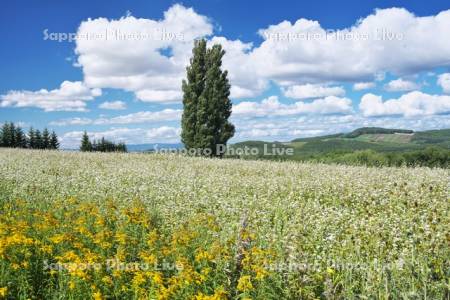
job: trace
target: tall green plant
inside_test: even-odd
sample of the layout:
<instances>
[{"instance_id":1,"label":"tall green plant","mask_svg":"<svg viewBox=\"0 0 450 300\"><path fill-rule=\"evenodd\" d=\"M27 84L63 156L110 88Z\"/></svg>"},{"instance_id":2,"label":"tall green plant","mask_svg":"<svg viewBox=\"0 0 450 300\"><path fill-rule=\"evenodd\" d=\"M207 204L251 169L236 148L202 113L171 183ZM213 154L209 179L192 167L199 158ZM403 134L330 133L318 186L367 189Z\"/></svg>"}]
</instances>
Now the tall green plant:
<instances>
[{"instance_id":1,"label":"tall green plant","mask_svg":"<svg viewBox=\"0 0 450 300\"><path fill-rule=\"evenodd\" d=\"M182 119L182 141L187 149L202 149L201 154L211 156L221 156L218 145L226 145L227 141L234 135L235 129L233 125L228 120L231 115L232 104L229 98L230 92L230 85L227 77L228 73L222 69L222 59L225 53L220 45L215 45L208 50L206 46L206 41L202 39L196 42L193 51L193 56L187 69L187 80L183 80L182 88L184 93L183 100L184 109Z\"/></svg>"}]
</instances>

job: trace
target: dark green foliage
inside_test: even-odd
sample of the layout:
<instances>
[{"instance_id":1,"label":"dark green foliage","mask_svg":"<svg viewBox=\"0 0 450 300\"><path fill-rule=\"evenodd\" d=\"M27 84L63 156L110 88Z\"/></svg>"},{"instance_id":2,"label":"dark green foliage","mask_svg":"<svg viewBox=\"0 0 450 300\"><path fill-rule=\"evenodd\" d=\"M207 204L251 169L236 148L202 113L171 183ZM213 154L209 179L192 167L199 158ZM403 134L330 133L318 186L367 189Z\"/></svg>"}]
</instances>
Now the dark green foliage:
<instances>
[{"instance_id":1,"label":"dark green foliage","mask_svg":"<svg viewBox=\"0 0 450 300\"><path fill-rule=\"evenodd\" d=\"M21 127L16 127L15 130L15 143L14 147L21 148L26 148L27 146L27 140L25 135Z\"/></svg>"},{"instance_id":2,"label":"dark green foliage","mask_svg":"<svg viewBox=\"0 0 450 300\"><path fill-rule=\"evenodd\" d=\"M42 136L39 130L35 130L31 126L28 133L28 136L24 134L22 128L18 126L11 122L12 123L4 123L0 131L0 146L3 147L19 148L42 149L59 149L59 144L57 139L57 135L53 132L52 136L50 135L48 130L44 129Z\"/></svg>"},{"instance_id":3,"label":"dark green foliage","mask_svg":"<svg viewBox=\"0 0 450 300\"><path fill-rule=\"evenodd\" d=\"M116 147L116 151L121 152L127 152L127 148L125 143L121 142L122 143L118 143Z\"/></svg>"},{"instance_id":4,"label":"dark green foliage","mask_svg":"<svg viewBox=\"0 0 450 300\"><path fill-rule=\"evenodd\" d=\"M58 140L58 138L55 132L53 130L50 138L50 148L53 149L59 149L60 144Z\"/></svg>"},{"instance_id":5,"label":"dark green foliage","mask_svg":"<svg viewBox=\"0 0 450 300\"><path fill-rule=\"evenodd\" d=\"M313 160L328 163L334 163L354 165L377 166L410 166L408 167L420 166L431 167L450 168L450 150L436 147L427 147L427 148L415 151L401 152L377 152L373 150L368 150L356 151L352 153L331 153L321 157L318 156Z\"/></svg>"},{"instance_id":6,"label":"dark green foliage","mask_svg":"<svg viewBox=\"0 0 450 300\"><path fill-rule=\"evenodd\" d=\"M35 131L33 127L30 127L28 134L28 148L32 149L36 148L37 144L36 143Z\"/></svg>"},{"instance_id":7,"label":"dark green foliage","mask_svg":"<svg viewBox=\"0 0 450 300\"><path fill-rule=\"evenodd\" d=\"M442 146L448 148L450 148L450 129L444 129L440 130L433 130L420 132L416 132L413 137L412 141L419 144L429 144Z\"/></svg>"},{"instance_id":8,"label":"dark green foliage","mask_svg":"<svg viewBox=\"0 0 450 300\"><path fill-rule=\"evenodd\" d=\"M4 123L1 129L1 143L2 147L15 147L15 128L13 123Z\"/></svg>"},{"instance_id":9,"label":"dark green foliage","mask_svg":"<svg viewBox=\"0 0 450 300\"><path fill-rule=\"evenodd\" d=\"M91 152L89 151L96 152L127 152L127 148L125 144L123 143L114 144L113 142L106 140L103 136L99 141L95 140L91 143L88 136L86 131L85 131L82 138L81 142L80 151L85 152Z\"/></svg>"},{"instance_id":10,"label":"dark green foliage","mask_svg":"<svg viewBox=\"0 0 450 300\"><path fill-rule=\"evenodd\" d=\"M426 149L417 151L408 152L403 154L404 158L406 164L412 166L418 165L423 166L433 167L437 167L450 168L450 149L445 149L437 147L427 147Z\"/></svg>"},{"instance_id":11,"label":"dark green foliage","mask_svg":"<svg viewBox=\"0 0 450 300\"><path fill-rule=\"evenodd\" d=\"M43 149L43 142L42 135L40 131L41 130L35 130L35 134L34 132L35 138L35 149Z\"/></svg>"},{"instance_id":12,"label":"dark green foliage","mask_svg":"<svg viewBox=\"0 0 450 300\"><path fill-rule=\"evenodd\" d=\"M183 104L182 127L181 140L187 149L196 148L197 124L197 115L199 98L204 89L204 82L206 75L206 41L202 39L195 42L195 45L193 51L193 56L190 61L190 65L186 68L187 74L187 79L182 81L183 99Z\"/></svg>"},{"instance_id":13,"label":"dark green foliage","mask_svg":"<svg viewBox=\"0 0 450 300\"><path fill-rule=\"evenodd\" d=\"M195 43L190 66L187 67L187 80L183 80L182 87L184 95L183 100L184 109L182 119L182 141L187 149L202 149L202 155L208 155L208 152L203 152L204 149L209 149L209 156L220 156L221 154L217 152L219 145L226 145L227 141L234 135L235 128L228 120L231 114L232 103L229 98L230 92L230 85L227 76L227 71L221 71L222 59L225 53L220 45L214 45L211 49L206 49L206 40L200 40Z\"/></svg>"},{"instance_id":14,"label":"dark green foliage","mask_svg":"<svg viewBox=\"0 0 450 300\"><path fill-rule=\"evenodd\" d=\"M86 131L84 131L81 142L80 151L85 152L92 151L92 145L89 139L89 137Z\"/></svg>"},{"instance_id":15,"label":"dark green foliage","mask_svg":"<svg viewBox=\"0 0 450 300\"><path fill-rule=\"evenodd\" d=\"M50 147L50 134L47 128L46 127L43 131L42 136L42 149L49 149Z\"/></svg>"}]
</instances>

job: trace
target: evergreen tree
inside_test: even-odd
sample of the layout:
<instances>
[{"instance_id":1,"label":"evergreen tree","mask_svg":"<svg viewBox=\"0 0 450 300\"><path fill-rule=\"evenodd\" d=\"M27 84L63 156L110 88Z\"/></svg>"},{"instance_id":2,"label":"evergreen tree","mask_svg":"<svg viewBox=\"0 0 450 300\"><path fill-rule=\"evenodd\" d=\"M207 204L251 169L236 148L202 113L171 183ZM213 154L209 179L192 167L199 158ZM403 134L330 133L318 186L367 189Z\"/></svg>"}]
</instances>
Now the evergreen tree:
<instances>
[{"instance_id":1,"label":"evergreen tree","mask_svg":"<svg viewBox=\"0 0 450 300\"><path fill-rule=\"evenodd\" d=\"M127 148L125 143L121 142L123 143L119 143L116 148L116 151L121 152L127 152Z\"/></svg>"},{"instance_id":2,"label":"evergreen tree","mask_svg":"<svg viewBox=\"0 0 450 300\"><path fill-rule=\"evenodd\" d=\"M8 147L16 147L16 131L15 124L11 122L10 121L9 128L9 136L10 142Z\"/></svg>"},{"instance_id":3,"label":"evergreen tree","mask_svg":"<svg viewBox=\"0 0 450 300\"><path fill-rule=\"evenodd\" d=\"M50 149L50 134L47 128L44 128L42 135L42 149Z\"/></svg>"},{"instance_id":4,"label":"evergreen tree","mask_svg":"<svg viewBox=\"0 0 450 300\"><path fill-rule=\"evenodd\" d=\"M108 140L103 137L99 140L95 140L95 138L91 143L87 134L85 130L81 142L80 151L106 152L127 152L126 144L122 143L117 144L113 142Z\"/></svg>"},{"instance_id":5,"label":"evergreen tree","mask_svg":"<svg viewBox=\"0 0 450 300\"><path fill-rule=\"evenodd\" d=\"M7 147L7 137L8 125L9 124L5 123L2 126L1 130L0 128L0 146L3 147Z\"/></svg>"},{"instance_id":6,"label":"evergreen tree","mask_svg":"<svg viewBox=\"0 0 450 300\"><path fill-rule=\"evenodd\" d=\"M1 132L2 130L2 142L1 142L3 147L14 147L15 141L15 128L13 123L11 123L5 122L2 127Z\"/></svg>"},{"instance_id":7,"label":"evergreen tree","mask_svg":"<svg viewBox=\"0 0 450 300\"><path fill-rule=\"evenodd\" d=\"M85 152L91 151L93 150L93 146L90 141L89 138L89 137L86 131L84 131L81 142L80 151ZM94 142L95 144L95 141Z\"/></svg>"},{"instance_id":8,"label":"evergreen tree","mask_svg":"<svg viewBox=\"0 0 450 300\"><path fill-rule=\"evenodd\" d=\"M50 149L54 149L55 150L59 149L60 144L58 140L58 138L55 132L53 131L52 131L50 139Z\"/></svg>"},{"instance_id":9,"label":"evergreen tree","mask_svg":"<svg viewBox=\"0 0 450 300\"><path fill-rule=\"evenodd\" d=\"M27 142L26 137L21 127L16 127L15 132L15 145L13 146L20 148L26 148L27 146Z\"/></svg>"},{"instance_id":10,"label":"evergreen tree","mask_svg":"<svg viewBox=\"0 0 450 300\"><path fill-rule=\"evenodd\" d=\"M41 130L36 130L35 133L35 148L38 149L43 149L43 142L42 135L40 131Z\"/></svg>"},{"instance_id":11,"label":"evergreen tree","mask_svg":"<svg viewBox=\"0 0 450 300\"><path fill-rule=\"evenodd\" d=\"M36 139L35 132L33 128L34 127L30 127L28 134L28 148L33 149L37 148L36 147Z\"/></svg>"},{"instance_id":12,"label":"evergreen tree","mask_svg":"<svg viewBox=\"0 0 450 300\"><path fill-rule=\"evenodd\" d=\"M4 123L0 129L0 147L30 148L31 149L57 149L59 145L56 134L53 132L51 136L48 129L44 129L42 136L39 130L35 130L31 126L27 135L25 135L23 129L11 122L10 123L6 122L8 123Z\"/></svg>"},{"instance_id":13,"label":"evergreen tree","mask_svg":"<svg viewBox=\"0 0 450 300\"><path fill-rule=\"evenodd\" d=\"M227 141L234 135L235 128L228 120L231 114L232 104L229 98L230 92L230 85L227 76L227 71L221 71L222 59L225 53L220 45L214 45L211 49L206 49L206 40L196 41L193 51L193 55L190 66L187 67L187 81L183 80L182 86L184 95L183 100L184 109L182 119L182 141L187 149L210 149L211 156L219 156L217 145L226 145Z\"/></svg>"},{"instance_id":14,"label":"evergreen tree","mask_svg":"<svg viewBox=\"0 0 450 300\"><path fill-rule=\"evenodd\" d=\"M197 114L199 98L204 89L204 85L206 72L206 40L196 40L193 50L193 56L190 61L190 66L186 67L187 75L187 79L182 81L183 99L183 103L182 128L181 139L187 149L197 148Z\"/></svg>"}]
</instances>

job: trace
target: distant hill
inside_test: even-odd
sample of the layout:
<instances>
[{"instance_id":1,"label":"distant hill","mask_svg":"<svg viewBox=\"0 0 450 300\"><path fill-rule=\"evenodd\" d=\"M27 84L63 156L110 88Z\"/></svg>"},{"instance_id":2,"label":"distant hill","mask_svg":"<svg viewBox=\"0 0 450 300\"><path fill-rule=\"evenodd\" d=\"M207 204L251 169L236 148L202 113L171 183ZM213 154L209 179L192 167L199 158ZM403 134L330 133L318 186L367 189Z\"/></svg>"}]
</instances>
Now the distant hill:
<instances>
[{"instance_id":1,"label":"distant hill","mask_svg":"<svg viewBox=\"0 0 450 300\"><path fill-rule=\"evenodd\" d=\"M413 134L414 132L413 130L397 129L389 129L377 127L362 127L364 128L359 128L349 133L345 134L344 133L344 137L349 138L355 138L362 135L369 134Z\"/></svg>"},{"instance_id":2,"label":"distant hill","mask_svg":"<svg viewBox=\"0 0 450 300\"><path fill-rule=\"evenodd\" d=\"M237 143L234 145L245 146L243 145L260 147L262 145L266 144L270 145L274 144L292 147L306 152L313 153L315 152L320 153L334 151L345 151L371 149L379 151L395 151L416 150L432 145L446 148L450 148L450 129L433 130L416 132L406 129L391 129L375 127L363 127L355 130L349 133L341 133L314 137L298 138L286 143L278 142L248 141Z\"/></svg>"},{"instance_id":3,"label":"distant hill","mask_svg":"<svg viewBox=\"0 0 450 300\"><path fill-rule=\"evenodd\" d=\"M294 154L290 156L278 155L280 156L273 156L257 155L256 158L267 159L298 160L306 161L310 160L328 162L341 162L345 157L345 161L352 160L358 155L378 155L380 160L395 160L395 164L399 164L403 161L429 160L429 156L439 156L439 162L435 165L444 166L450 161L450 129L435 130L415 132L413 130L401 129L390 129L374 127L366 127L357 129L349 133L342 133L322 136L302 138L298 138L286 143L274 142L254 141L242 142L235 144L236 148L245 146L263 149L264 145L269 148L273 146L278 147L290 147L294 149ZM255 158L255 156L248 156L242 158Z\"/></svg>"},{"instance_id":4,"label":"distant hill","mask_svg":"<svg viewBox=\"0 0 450 300\"><path fill-rule=\"evenodd\" d=\"M443 147L450 148L450 129L444 129L440 130L433 130L427 131L417 132L413 135L412 142L419 144L430 145L438 145Z\"/></svg>"}]
</instances>

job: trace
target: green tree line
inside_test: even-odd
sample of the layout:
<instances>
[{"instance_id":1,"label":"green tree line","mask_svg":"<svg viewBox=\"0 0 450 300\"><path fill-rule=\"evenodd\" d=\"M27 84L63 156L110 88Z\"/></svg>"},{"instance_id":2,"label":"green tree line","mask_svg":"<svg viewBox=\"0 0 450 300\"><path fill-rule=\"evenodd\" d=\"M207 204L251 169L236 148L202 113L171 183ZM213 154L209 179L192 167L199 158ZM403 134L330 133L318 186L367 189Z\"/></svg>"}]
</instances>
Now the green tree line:
<instances>
[{"instance_id":1,"label":"green tree line","mask_svg":"<svg viewBox=\"0 0 450 300\"><path fill-rule=\"evenodd\" d=\"M449 168L450 166L450 150L440 147L430 146L426 148L412 151L392 152L380 152L372 150L362 150L349 153L328 153L323 155L319 155L309 160L311 160L328 163L335 163L353 165L378 166L393 166L397 167L401 166L416 167L414 166Z\"/></svg>"},{"instance_id":2,"label":"green tree line","mask_svg":"<svg viewBox=\"0 0 450 300\"><path fill-rule=\"evenodd\" d=\"M20 126L16 126L13 122L5 122L2 126L0 130L0 147L18 148L39 149L59 149L60 144L59 143L57 135L54 131L50 132L46 127L42 132L31 127L26 135L23 130Z\"/></svg>"},{"instance_id":3,"label":"green tree line","mask_svg":"<svg viewBox=\"0 0 450 300\"><path fill-rule=\"evenodd\" d=\"M103 137L99 140L94 140L91 142L88 135L86 131L83 134L80 147L80 151L85 152L127 152L127 148L125 144L126 143L119 143L117 144L108 140L107 140Z\"/></svg>"}]
</instances>

